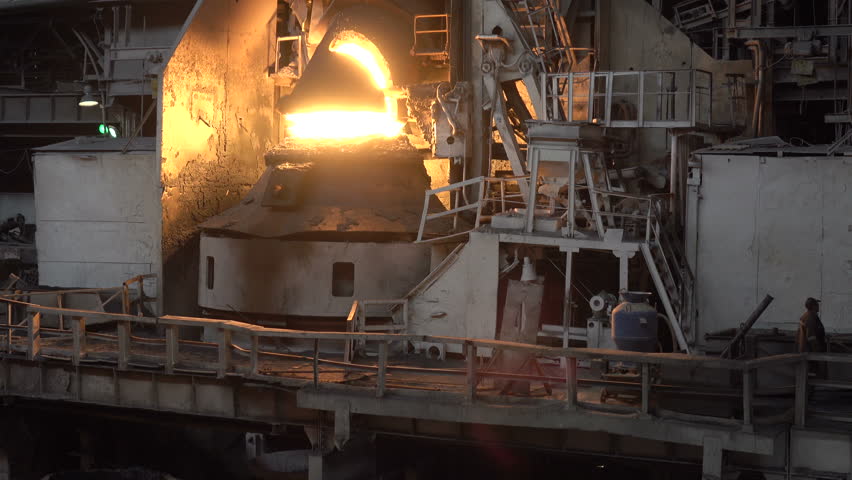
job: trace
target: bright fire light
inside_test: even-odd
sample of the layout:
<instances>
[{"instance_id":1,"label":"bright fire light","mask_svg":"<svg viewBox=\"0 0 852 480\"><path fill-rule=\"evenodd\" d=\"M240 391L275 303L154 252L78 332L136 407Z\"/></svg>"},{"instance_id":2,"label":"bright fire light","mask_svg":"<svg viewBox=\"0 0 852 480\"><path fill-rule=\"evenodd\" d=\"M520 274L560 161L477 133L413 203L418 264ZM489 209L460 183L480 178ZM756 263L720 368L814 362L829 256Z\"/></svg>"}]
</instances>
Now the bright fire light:
<instances>
[{"instance_id":1,"label":"bright fire light","mask_svg":"<svg viewBox=\"0 0 852 480\"><path fill-rule=\"evenodd\" d=\"M393 85L388 64L376 46L364 36L355 32L344 32L330 44L329 51L346 56L357 63L369 73L374 85L385 93L385 111L359 111L323 110L290 113L285 116L288 126L288 135L295 138L323 140L340 139L351 139L363 137L385 137L392 138L398 136L402 131L403 123L397 120L396 99L388 94Z\"/></svg>"},{"instance_id":2,"label":"bright fire light","mask_svg":"<svg viewBox=\"0 0 852 480\"><path fill-rule=\"evenodd\" d=\"M289 114L285 117L289 123L288 132L289 136L306 139L328 140L333 139L348 139L361 137L382 136L393 138L401 132L402 124L385 112L361 111L318 111L311 112Z\"/></svg>"},{"instance_id":3,"label":"bright fire light","mask_svg":"<svg viewBox=\"0 0 852 480\"><path fill-rule=\"evenodd\" d=\"M329 47L329 51L348 56L369 72L375 86L379 89L384 90L390 86L390 72L387 64L381 54L372 42L362 36L360 38L347 35L345 39L338 37Z\"/></svg>"}]
</instances>

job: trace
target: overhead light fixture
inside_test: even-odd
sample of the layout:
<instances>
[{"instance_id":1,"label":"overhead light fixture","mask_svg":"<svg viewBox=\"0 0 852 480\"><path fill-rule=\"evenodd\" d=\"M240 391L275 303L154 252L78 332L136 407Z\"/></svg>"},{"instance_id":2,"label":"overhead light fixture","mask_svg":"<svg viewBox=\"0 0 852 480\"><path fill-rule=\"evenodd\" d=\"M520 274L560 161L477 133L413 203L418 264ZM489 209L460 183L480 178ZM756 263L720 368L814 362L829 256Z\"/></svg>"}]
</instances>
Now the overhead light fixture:
<instances>
[{"instance_id":1,"label":"overhead light fixture","mask_svg":"<svg viewBox=\"0 0 852 480\"><path fill-rule=\"evenodd\" d=\"M78 103L79 106L88 107L99 106L100 102L93 93L93 89L89 84L84 86L83 94Z\"/></svg>"}]
</instances>

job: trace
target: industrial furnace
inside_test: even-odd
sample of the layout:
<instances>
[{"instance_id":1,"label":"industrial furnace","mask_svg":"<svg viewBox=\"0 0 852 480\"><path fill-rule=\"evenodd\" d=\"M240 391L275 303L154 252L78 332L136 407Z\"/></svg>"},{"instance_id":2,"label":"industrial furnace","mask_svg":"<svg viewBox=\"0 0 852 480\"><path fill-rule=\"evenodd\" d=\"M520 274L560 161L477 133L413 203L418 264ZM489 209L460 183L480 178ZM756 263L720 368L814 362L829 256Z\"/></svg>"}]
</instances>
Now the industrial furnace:
<instances>
[{"instance_id":1,"label":"industrial furnace","mask_svg":"<svg viewBox=\"0 0 852 480\"><path fill-rule=\"evenodd\" d=\"M419 81L418 61L409 52L413 16L404 11L378 4L345 6L326 12L320 27L324 32L292 94L280 98L277 106L286 127L286 141L266 154L266 171L239 205L203 222L200 250L199 305L211 315L309 328L342 328L338 322L349 314L353 300L360 298L394 298L403 296L430 272L431 246L413 243L420 223L424 192L431 186L424 165L425 152L412 147L403 132L407 119L405 86Z\"/></svg>"},{"instance_id":2,"label":"industrial furnace","mask_svg":"<svg viewBox=\"0 0 852 480\"><path fill-rule=\"evenodd\" d=\"M424 192L430 186L420 154L403 139L379 139L348 146L281 146L266 155L267 170L238 206L208 220L202 226L199 304L213 315L258 319L311 318L304 328L317 328L319 319L340 319L346 317L355 298L396 298L404 295L429 273L431 246L413 243L419 224Z\"/></svg>"}]
</instances>

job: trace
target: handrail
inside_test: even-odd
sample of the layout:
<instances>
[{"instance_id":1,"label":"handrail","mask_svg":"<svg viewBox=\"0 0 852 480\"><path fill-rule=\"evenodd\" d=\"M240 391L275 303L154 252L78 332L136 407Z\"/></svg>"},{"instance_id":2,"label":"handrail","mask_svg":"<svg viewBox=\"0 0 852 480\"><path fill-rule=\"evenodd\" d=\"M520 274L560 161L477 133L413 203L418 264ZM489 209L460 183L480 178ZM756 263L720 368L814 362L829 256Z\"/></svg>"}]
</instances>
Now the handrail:
<instances>
[{"instance_id":1,"label":"handrail","mask_svg":"<svg viewBox=\"0 0 852 480\"><path fill-rule=\"evenodd\" d=\"M723 368L737 370L751 368L749 362L764 366L769 362L765 359L746 360L722 359L715 357L688 355L676 353L645 353L603 349L568 347L554 347L498 340L416 334L311 331L262 326L233 320L169 315L152 317L44 306L22 302L11 301L32 313L53 314L63 314L70 317L93 318L153 326L198 327L214 327L233 332L273 338L303 339L314 339L334 341L353 339L372 341L415 341L463 345L471 344L478 348L496 348L519 352L538 354L543 357L554 357L569 356L579 359L604 359L612 361L637 362L651 362L663 365L681 365L688 364L693 367ZM794 357L780 355L778 360L786 363ZM7 299L0 298L0 303L11 302Z\"/></svg>"},{"instance_id":2,"label":"handrail","mask_svg":"<svg viewBox=\"0 0 852 480\"><path fill-rule=\"evenodd\" d=\"M18 299L28 299L34 297L54 296L58 307L63 308L67 295L80 294L96 294L100 302L99 308L103 310L120 296L122 312L128 315L134 303L138 306L137 314L141 314L146 302L156 300L156 297L146 297L144 290L144 280L151 278L157 278L158 274L150 273L135 276L123 282L121 286L117 287L84 288L68 289L20 291L16 292L0 293L0 299L5 299L14 302ZM58 331L65 331L65 316L58 313ZM137 295L135 300L131 299L130 288L137 283ZM102 299L101 294L112 293L106 300ZM7 310L7 317L11 318L11 314Z\"/></svg>"},{"instance_id":3,"label":"handrail","mask_svg":"<svg viewBox=\"0 0 852 480\"><path fill-rule=\"evenodd\" d=\"M411 53L416 56L431 56L436 55L447 56L449 47L449 31L450 27L448 14L423 14L421 15L415 15L413 19L413 25L414 41L411 49ZM422 45L423 41L418 42L418 40L426 36L432 36L438 38L440 50L423 50ZM442 20L437 27L428 27L418 29L418 26L422 26L424 19L429 20Z\"/></svg>"},{"instance_id":4,"label":"handrail","mask_svg":"<svg viewBox=\"0 0 852 480\"><path fill-rule=\"evenodd\" d=\"M472 231L480 227L483 217L483 207L489 204L500 203L500 211L507 212L507 203L522 206L526 204L523 194L507 194L506 189L506 183L517 182L521 191L525 188L524 182L529 180L529 175L523 176L501 177L480 176L426 191L424 197L424 204L417 239L418 243L442 240L469 234ZM456 205L454 208L442 210L434 213L429 212L432 196L446 192L454 192ZM451 232L443 232L432 238L427 238L426 228L428 221L453 216L453 226ZM463 231L459 231L459 214L466 211L475 211L475 221L470 229ZM479 188L478 196L475 202L462 204L459 192L476 184ZM493 184L500 184L500 197L491 199L490 190ZM522 200L507 200L516 197Z\"/></svg>"},{"instance_id":5,"label":"handrail","mask_svg":"<svg viewBox=\"0 0 852 480\"><path fill-rule=\"evenodd\" d=\"M193 368L193 372L214 373L221 378L227 375L242 375L255 380L277 382L282 370L260 370L260 357L293 358L313 362L313 388L321 388L321 366L330 364L347 369L376 372L376 396L387 395L386 373L390 371L413 371L430 374L464 376L465 398L470 402L476 402L478 383L485 378L497 378L565 385L566 394L563 401L571 408L583 408L577 397L578 385L589 382L577 378L576 368L578 360L601 360L631 362L639 366L641 379L636 383L622 382L619 386L641 390L641 403L636 412L648 416L654 413L650 407L650 393L661 386L651 381L651 365L660 365L684 368L722 369L742 373L742 417L736 421L747 431L753 428L754 380L758 370L796 365L795 395L793 399L796 425L804 425L808 416L808 361L852 364L852 355L813 353L784 354L749 360L737 360L671 353L642 353L589 348L554 347L497 340L393 333L323 332L266 327L230 320L175 316L150 317L42 306L0 297L0 301L31 313L23 322L26 334L13 335L13 329L9 330L5 356L24 356L28 361L43 358L69 361L75 365L88 361L87 339L117 343L117 348L108 352L115 355L119 371L130 367L132 341L140 341L129 333L131 325L159 326L165 329L165 353L157 354L167 375L181 370L180 348L204 348L216 351L215 360ZM466 367L462 369L418 367L389 364L389 345L393 342L423 342L461 345L466 357ZM477 359L479 349L518 352L541 358L565 359L564 376L536 375L481 369ZM350 349L341 361L319 358L321 342L379 342L379 353L374 365L354 362ZM56 354L42 340L41 318L42 314L62 314L72 319L72 332L63 336L74 341L69 357L67 347ZM262 349L263 341L283 338L313 341L313 356L285 354ZM218 333L217 343L194 342L190 344L178 338L179 327L213 327ZM117 335L95 335L86 331L86 318L97 318L117 323ZM365 303L355 301L349 313L346 326L352 325ZM233 344L233 335L242 335L251 341L249 348ZM249 358L248 367L233 361L233 351ZM373 300L373 304L395 304L403 300ZM393 388L404 388L404 378L395 378ZM822 388L832 388L832 382L813 381ZM101 347L97 362L105 362Z\"/></svg>"},{"instance_id":6,"label":"handrail","mask_svg":"<svg viewBox=\"0 0 852 480\"><path fill-rule=\"evenodd\" d=\"M608 127L633 128L651 127L688 128L699 126L711 126L713 121L713 73L699 69L670 69L668 70L563 72L547 73L543 79L542 109L545 121L563 121L571 123L584 123ZM628 119L614 119L612 115L613 108L620 103L633 106L633 115ZM647 112L654 113L653 117L648 117ZM647 88L656 83L656 88Z\"/></svg>"}]
</instances>

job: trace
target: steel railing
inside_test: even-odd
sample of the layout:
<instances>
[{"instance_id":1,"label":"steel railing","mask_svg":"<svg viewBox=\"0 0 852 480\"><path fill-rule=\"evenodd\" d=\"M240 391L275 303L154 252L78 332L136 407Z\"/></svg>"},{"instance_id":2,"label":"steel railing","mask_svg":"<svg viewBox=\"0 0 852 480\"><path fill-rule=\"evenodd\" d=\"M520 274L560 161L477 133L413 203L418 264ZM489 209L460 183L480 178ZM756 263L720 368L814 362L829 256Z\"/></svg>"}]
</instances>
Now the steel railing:
<instances>
[{"instance_id":1,"label":"steel railing","mask_svg":"<svg viewBox=\"0 0 852 480\"><path fill-rule=\"evenodd\" d=\"M795 371L795 384L771 389L776 410L780 392L785 392L783 407L795 413L790 420L773 418L772 423L793 423L803 427L809 418L824 415L810 409L809 388L852 390L852 383L808 378L808 363L852 364L852 356L833 354L783 354L751 360L732 360L713 357L655 353L642 353L582 348L561 348L493 340L437 336L362 332L318 332L271 328L227 320L171 316L149 317L41 306L4 298L0 300L28 314L20 324L0 326L10 332L3 346L7 357L38 361L45 359L130 371L143 358L148 373L155 364L167 374L213 375L219 378L234 376L273 383L299 381L317 388L328 381L322 376L328 367L371 374L376 396L381 397L395 389L422 388L423 377L409 374L439 375L458 380L450 387L436 389L455 393L462 391L467 402L474 403L481 397L504 396L491 389L478 387L485 380L508 380L543 384L549 392L548 399L571 408L592 408L596 411L634 412L643 417L669 418L738 427L747 431L766 420L755 416L755 405L764 392L756 388L756 378L762 372L774 373L776 369ZM464 352L464 367L420 367L402 357L391 361L389 345L394 342L420 342L461 345ZM729 399L731 411L715 415L672 412L653 406L656 393L674 391ZM534 359L561 360L560 374L529 374L480 365L478 351L522 353ZM695 372L702 369L730 371L741 379L734 384L714 387L670 379L664 384L657 379L657 368L671 368ZM637 380L615 382L578 376L577 361L629 362L637 366ZM639 401L633 406L581 401L577 395L580 388L597 385L634 391ZM374 360L324 354L322 345L346 343L377 343L378 353ZM72 322L72 332L51 332L39 327L42 315L66 315ZM180 338L182 328L215 329L217 342L202 342ZM312 345L305 354L282 353L273 347L282 340L307 341ZM86 321L89 317L116 324L115 334L87 331ZM309 366L309 372L280 365L275 369L275 361L296 361ZM836 413L830 418L852 423L852 414ZM148 328L147 335L133 335L133 329ZM394 372L394 383L388 385L388 372ZM242 338L246 346L233 342L238 337ZM552 386L560 386L562 391L554 394ZM96 351L88 347L94 342L99 343ZM182 351L192 349L192 355L182 355ZM350 312L350 325L356 315ZM156 336L150 331L163 331Z\"/></svg>"},{"instance_id":2,"label":"steel railing","mask_svg":"<svg viewBox=\"0 0 852 480\"><path fill-rule=\"evenodd\" d=\"M704 70L688 69L681 70L549 73L542 76L543 105L541 111L545 113L545 120L623 128L661 127L666 128L688 128L713 125L713 74Z\"/></svg>"},{"instance_id":3,"label":"steel railing","mask_svg":"<svg viewBox=\"0 0 852 480\"><path fill-rule=\"evenodd\" d=\"M445 58L449 56L450 26L449 14L425 14L423 15L416 15L413 20L414 43L411 50L412 55L419 56L435 56Z\"/></svg>"},{"instance_id":4,"label":"steel railing","mask_svg":"<svg viewBox=\"0 0 852 480\"><path fill-rule=\"evenodd\" d=\"M441 240L463 236L480 227L483 220L483 214L489 211L498 212L505 212L526 206L522 192L526 188L526 184L529 180L529 176L500 177L490 177L480 176L442 187L426 191L424 197L424 205L417 237L417 242L425 242ZM438 194L449 193L455 200L456 207L438 211L430 212L432 206L437 204ZM447 217L452 217L452 226L439 232L427 232L430 222ZM467 197L465 190L475 185L478 190L476 201L468 203L463 201ZM465 212L472 212L473 222L466 222L460 215Z\"/></svg>"}]
</instances>

